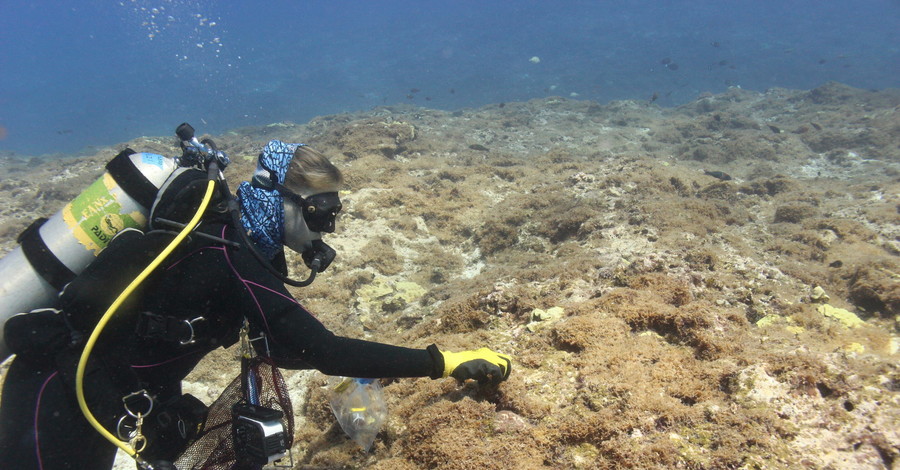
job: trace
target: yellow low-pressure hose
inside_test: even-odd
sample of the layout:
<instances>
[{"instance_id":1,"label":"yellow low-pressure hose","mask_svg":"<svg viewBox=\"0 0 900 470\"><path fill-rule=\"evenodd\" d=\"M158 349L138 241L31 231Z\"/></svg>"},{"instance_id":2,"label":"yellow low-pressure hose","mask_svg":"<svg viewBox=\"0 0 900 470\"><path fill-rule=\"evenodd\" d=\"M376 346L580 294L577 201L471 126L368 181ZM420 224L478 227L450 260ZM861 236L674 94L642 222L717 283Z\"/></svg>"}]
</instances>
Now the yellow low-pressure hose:
<instances>
[{"instance_id":1,"label":"yellow low-pressure hose","mask_svg":"<svg viewBox=\"0 0 900 470\"><path fill-rule=\"evenodd\" d=\"M165 249L125 288L102 316L86 343L78 364L75 381L77 398L80 409L90 424L105 438L131 456L137 458L137 451L129 444L121 441L103 427L91 412L85 400L83 382L87 362L93 348L103 329L121 305L140 284L150 274L165 260L199 223L213 195L216 183L214 180L210 180L204 197L197 211L192 218Z\"/></svg>"}]
</instances>

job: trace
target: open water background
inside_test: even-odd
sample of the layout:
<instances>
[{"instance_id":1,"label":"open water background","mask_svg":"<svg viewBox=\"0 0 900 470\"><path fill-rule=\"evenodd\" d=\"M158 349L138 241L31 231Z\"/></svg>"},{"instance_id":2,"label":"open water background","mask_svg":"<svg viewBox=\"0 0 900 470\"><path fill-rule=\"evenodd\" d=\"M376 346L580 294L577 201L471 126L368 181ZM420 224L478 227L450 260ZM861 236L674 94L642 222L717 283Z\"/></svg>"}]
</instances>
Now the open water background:
<instances>
[{"instance_id":1,"label":"open water background","mask_svg":"<svg viewBox=\"0 0 900 470\"><path fill-rule=\"evenodd\" d=\"M553 95L604 102L619 99L655 99L660 106L674 106L694 99L703 92L719 93L731 85L757 90L779 87L807 89L829 81L876 89L900 86L900 1L773 0L519 1L368 1L268 0L264 2L195 0L0 0L0 154L11 156L51 154L70 155L144 135L170 135L180 121L192 122L201 132L218 133L236 127L284 121L303 122L315 116L406 103L448 110Z\"/></svg>"}]
</instances>

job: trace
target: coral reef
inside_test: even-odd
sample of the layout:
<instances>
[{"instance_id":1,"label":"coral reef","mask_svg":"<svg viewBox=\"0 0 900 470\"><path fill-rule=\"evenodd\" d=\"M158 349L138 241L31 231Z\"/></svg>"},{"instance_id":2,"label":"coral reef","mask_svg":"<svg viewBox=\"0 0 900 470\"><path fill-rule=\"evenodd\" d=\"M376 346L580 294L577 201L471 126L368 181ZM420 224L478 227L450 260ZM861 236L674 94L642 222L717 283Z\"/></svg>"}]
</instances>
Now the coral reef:
<instances>
[{"instance_id":1,"label":"coral reef","mask_svg":"<svg viewBox=\"0 0 900 470\"><path fill-rule=\"evenodd\" d=\"M450 380L384 380L390 418L369 453L364 453L335 427L318 373L286 372L295 395L298 428L294 448L296 468L451 469L591 468L780 468L891 469L900 463L900 338L900 148L896 144L900 92L866 91L831 83L809 91L775 89L760 93L735 88L670 110L643 102L589 103L555 97L453 112L402 106L317 118L309 123L238 129L215 139L235 160L228 173L233 184L253 171L253 157L268 138L306 142L329 155L348 177L338 231L327 239L339 252L335 263L310 287L293 293L338 334L418 347L436 343L448 350L489 346L514 357L512 376L497 388L482 389ZM2 161L0 249L11 250L16 234L36 216L51 214L100 174L112 148L89 158L66 161ZM186 386L205 401L230 379L231 351L220 351L203 361ZM172 155L178 151L163 139L140 139L127 145ZM302 259L290 256L291 269L303 270Z\"/></svg>"}]
</instances>

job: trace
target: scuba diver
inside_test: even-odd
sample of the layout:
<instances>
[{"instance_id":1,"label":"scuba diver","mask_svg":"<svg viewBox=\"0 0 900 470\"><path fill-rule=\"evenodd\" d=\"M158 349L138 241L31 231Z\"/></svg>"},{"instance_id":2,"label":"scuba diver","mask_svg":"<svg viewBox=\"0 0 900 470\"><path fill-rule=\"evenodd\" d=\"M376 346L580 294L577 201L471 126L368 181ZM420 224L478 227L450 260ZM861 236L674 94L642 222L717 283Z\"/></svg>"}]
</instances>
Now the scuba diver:
<instances>
[{"instance_id":1,"label":"scuba diver","mask_svg":"<svg viewBox=\"0 0 900 470\"><path fill-rule=\"evenodd\" d=\"M222 183L197 227L123 304L121 313L108 322L83 370L83 398L105 429L121 428L125 415L136 416L148 444L140 455L148 462L164 462L143 468L165 468L183 452L206 417L207 407L182 390L181 382L209 352L248 338L255 352L276 367L291 369L316 369L326 374L360 378L445 377L496 385L510 376L510 357L485 348L460 352L442 351L434 344L422 350L336 336L290 295L284 284L304 285L331 263L336 253L322 241L322 235L335 232L336 217L342 208L338 192L343 175L324 155L303 144L287 144L274 139L261 152L252 181L241 183L233 197ZM7 372L0 400L0 469L111 469L117 448L94 430L83 414L76 396L79 357L102 312L134 274L120 268L159 252L157 239L171 240L172 228L197 211L196 197L207 176L203 171L174 172L159 192L150 217L152 231L122 230L99 256L61 292L56 306L10 317L5 328L5 342L16 355ZM305 283L287 279L284 246L300 254L313 273ZM215 468L260 468L252 465Z\"/></svg>"}]
</instances>

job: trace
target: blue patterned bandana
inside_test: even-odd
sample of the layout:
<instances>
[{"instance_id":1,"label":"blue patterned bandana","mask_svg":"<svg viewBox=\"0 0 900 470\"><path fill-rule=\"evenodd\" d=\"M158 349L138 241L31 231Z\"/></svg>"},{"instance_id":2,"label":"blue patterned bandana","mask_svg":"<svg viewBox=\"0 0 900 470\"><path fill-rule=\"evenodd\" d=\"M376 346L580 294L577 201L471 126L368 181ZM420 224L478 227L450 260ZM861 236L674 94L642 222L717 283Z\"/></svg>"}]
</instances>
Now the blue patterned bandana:
<instances>
[{"instance_id":1,"label":"blue patterned bandana","mask_svg":"<svg viewBox=\"0 0 900 470\"><path fill-rule=\"evenodd\" d=\"M242 208L242 222L250 237L261 251L271 260L282 248L284 236L284 216L283 197L276 191L259 188L246 181L240 184L237 191L237 198ZM255 174L275 179L279 184L284 184L287 169L296 149L305 144L289 144L276 140L272 140L264 148L258 159L257 168Z\"/></svg>"}]
</instances>

